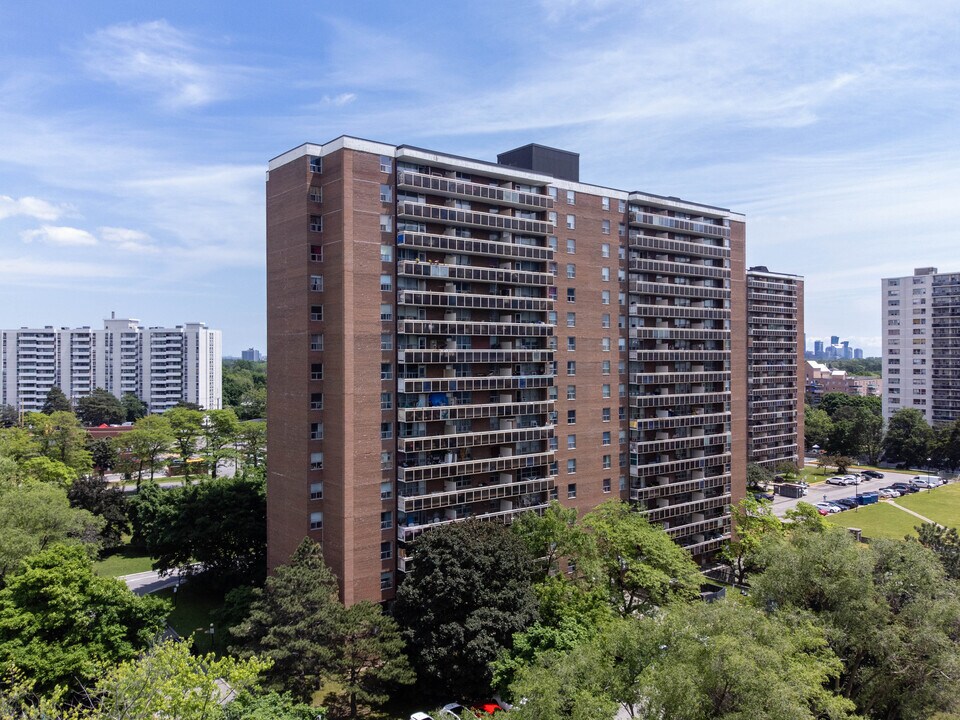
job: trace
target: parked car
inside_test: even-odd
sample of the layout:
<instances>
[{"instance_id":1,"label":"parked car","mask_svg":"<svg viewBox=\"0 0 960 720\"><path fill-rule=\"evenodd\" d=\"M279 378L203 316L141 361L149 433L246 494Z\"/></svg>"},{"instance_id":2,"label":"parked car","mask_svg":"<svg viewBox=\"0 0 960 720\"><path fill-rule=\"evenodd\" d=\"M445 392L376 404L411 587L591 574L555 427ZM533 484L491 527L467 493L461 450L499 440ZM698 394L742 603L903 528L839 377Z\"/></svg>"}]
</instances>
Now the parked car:
<instances>
[{"instance_id":1,"label":"parked car","mask_svg":"<svg viewBox=\"0 0 960 720\"><path fill-rule=\"evenodd\" d=\"M422 712L416 712L411 715L409 720L434 720L431 716L426 713Z\"/></svg>"},{"instance_id":2,"label":"parked car","mask_svg":"<svg viewBox=\"0 0 960 720\"><path fill-rule=\"evenodd\" d=\"M852 509L858 506L859 503L855 497L853 498L847 497L849 498L844 498L833 501L836 504L841 506L845 509Z\"/></svg>"},{"instance_id":3,"label":"parked car","mask_svg":"<svg viewBox=\"0 0 960 720\"><path fill-rule=\"evenodd\" d=\"M874 479L884 479L884 474L880 472L872 470L866 470L862 472L863 476Z\"/></svg>"},{"instance_id":4,"label":"parked car","mask_svg":"<svg viewBox=\"0 0 960 720\"><path fill-rule=\"evenodd\" d=\"M916 477L909 481L912 486L921 489L927 489L939 487L939 483L936 479Z\"/></svg>"},{"instance_id":5,"label":"parked car","mask_svg":"<svg viewBox=\"0 0 960 720\"><path fill-rule=\"evenodd\" d=\"M903 495L909 493L913 493L918 492L920 488L905 482L896 482L898 483L893 483L890 487L898 491Z\"/></svg>"},{"instance_id":6,"label":"parked car","mask_svg":"<svg viewBox=\"0 0 960 720\"><path fill-rule=\"evenodd\" d=\"M475 704L471 706L472 711L482 717L504 712L504 708L498 703L492 700Z\"/></svg>"},{"instance_id":7,"label":"parked car","mask_svg":"<svg viewBox=\"0 0 960 720\"><path fill-rule=\"evenodd\" d=\"M823 509L830 513L834 513L841 512L842 508L834 503L830 502L818 502L813 506L819 509Z\"/></svg>"},{"instance_id":8,"label":"parked car","mask_svg":"<svg viewBox=\"0 0 960 720\"><path fill-rule=\"evenodd\" d=\"M846 485L853 484L846 477L840 476L835 476L827 479L826 482L827 484L836 485Z\"/></svg>"},{"instance_id":9,"label":"parked car","mask_svg":"<svg viewBox=\"0 0 960 720\"><path fill-rule=\"evenodd\" d=\"M464 711L478 720L480 718L472 711L458 703L449 703L440 710L439 716L442 718L448 718L451 720L461 720Z\"/></svg>"},{"instance_id":10,"label":"parked car","mask_svg":"<svg viewBox=\"0 0 960 720\"><path fill-rule=\"evenodd\" d=\"M849 484L853 484L856 485L862 483L862 478L857 474L849 474L842 477L850 481Z\"/></svg>"},{"instance_id":11,"label":"parked car","mask_svg":"<svg viewBox=\"0 0 960 720\"><path fill-rule=\"evenodd\" d=\"M887 487L885 488L881 488L877 491L882 498L893 498L900 497L901 493L897 490L891 487Z\"/></svg>"},{"instance_id":12,"label":"parked car","mask_svg":"<svg viewBox=\"0 0 960 720\"><path fill-rule=\"evenodd\" d=\"M754 498L759 501L760 500L774 501L774 493L770 492L754 492Z\"/></svg>"}]
</instances>

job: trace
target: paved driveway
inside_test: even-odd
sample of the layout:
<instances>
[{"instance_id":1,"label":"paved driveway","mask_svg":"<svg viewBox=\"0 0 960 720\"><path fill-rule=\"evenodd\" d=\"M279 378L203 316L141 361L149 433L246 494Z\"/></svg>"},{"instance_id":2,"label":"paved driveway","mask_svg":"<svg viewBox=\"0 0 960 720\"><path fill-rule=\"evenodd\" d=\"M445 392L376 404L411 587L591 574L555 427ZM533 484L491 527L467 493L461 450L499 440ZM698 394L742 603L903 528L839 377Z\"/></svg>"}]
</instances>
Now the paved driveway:
<instances>
[{"instance_id":1,"label":"paved driveway","mask_svg":"<svg viewBox=\"0 0 960 720\"><path fill-rule=\"evenodd\" d=\"M798 499L776 495L773 504L774 513L778 516L784 516L787 510L794 508L801 500L812 504L823 501L832 501L842 498L855 496L859 492L865 492L874 491L896 482L908 481L918 474L914 472L884 471L884 479L866 479L857 486L843 486L829 485L824 482L810 485L808 496Z\"/></svg>"}]
</instances>

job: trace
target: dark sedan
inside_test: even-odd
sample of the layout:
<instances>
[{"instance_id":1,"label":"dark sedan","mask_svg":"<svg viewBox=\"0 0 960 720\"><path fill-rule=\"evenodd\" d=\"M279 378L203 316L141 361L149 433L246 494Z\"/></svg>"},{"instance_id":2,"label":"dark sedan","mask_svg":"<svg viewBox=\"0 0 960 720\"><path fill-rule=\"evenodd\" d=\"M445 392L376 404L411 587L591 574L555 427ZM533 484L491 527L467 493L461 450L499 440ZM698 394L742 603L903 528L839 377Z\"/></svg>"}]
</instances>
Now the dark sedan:
<instances>
[{"instance_id":1,"label":"dark sedan","mask_svg":"<svg viewBox=\"0 0 960 720\"><path fill-rule=\"evenodd\" d=\"M866 470L861 473L863 476L874 479L884 479L884 474L880 472L872 470Z\"/></svg>"}]
</instances>

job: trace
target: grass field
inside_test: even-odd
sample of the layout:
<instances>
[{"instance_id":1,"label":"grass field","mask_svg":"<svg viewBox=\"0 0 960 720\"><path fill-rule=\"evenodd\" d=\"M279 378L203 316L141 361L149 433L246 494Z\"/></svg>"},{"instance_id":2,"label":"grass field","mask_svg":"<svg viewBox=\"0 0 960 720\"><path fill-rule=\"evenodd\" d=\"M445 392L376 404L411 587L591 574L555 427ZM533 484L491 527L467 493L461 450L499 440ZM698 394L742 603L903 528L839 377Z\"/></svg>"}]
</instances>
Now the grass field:
<instances>
[{"instance_id":1,"label":"grass field","mask_svg":"<svg viewBox=\"0 0 960 720\"><path fill-rule=\"evenodd\" d=\"M184 638L195 634L194 647L201 652L209 652L211 648L211 639L208 632L212 619L211 613L223 606L223 593L209 590L201 584L192 584L188 581L181 584L176 594L175 605L168 619L169 624ZM165 588L154 595L174 602L173 588ZM214 641L218 632L224 629L215 628ZM219 651L219 643L215 642L215 646Z\"/></svg>"},{"instance_id":2,"label":"grass field","mask_svg":"<svg viewBox=\"0 0 960 720\"><path fill-rule=\"evenodd\" d=\"M128 547L124 547L94 563L94 572L101 576L116 577L152 570L152 558Z\"/></svg>"},{"instance_id":3,"label":"grass field","mask_svg":"<svg viewBox=\"0 0 960 720\"><path fill-rule=\"evenodd\" d=\"M960 528L960 483L952 483L929 491L925 490L897 499L896 502L944 526Z\"/></svg>"},{"instance_id":4,"label":"grass field","mask_svg":"<svg viewBox=\"0 0 960 720\"><path fill-rule=\"evenodd\" d=\"M903 539L906 535L916 535L914 528L922 522L917 518L902 510L885 503L881 503L830 515L826 517L828 522L835 525L848 528L852 527L861 529L864 537L871 538Z\"/></svg>"}]
</instances>

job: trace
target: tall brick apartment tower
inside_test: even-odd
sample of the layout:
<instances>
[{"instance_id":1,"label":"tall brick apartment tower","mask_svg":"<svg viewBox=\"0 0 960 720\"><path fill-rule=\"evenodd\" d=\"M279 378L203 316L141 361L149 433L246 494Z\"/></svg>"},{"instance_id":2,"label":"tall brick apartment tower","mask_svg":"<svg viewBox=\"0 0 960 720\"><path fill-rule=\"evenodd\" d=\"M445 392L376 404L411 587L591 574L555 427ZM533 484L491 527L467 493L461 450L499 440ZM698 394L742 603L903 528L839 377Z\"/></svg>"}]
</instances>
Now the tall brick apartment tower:
<instances>
[{"instance_id":1,"label":"tall brick apartment tower","mask_svg":"<svg viewBox=\"0 0 960 720\"><path fill-rule=\"evenodd\" d=\"M766 267L756 266L747 271L748 377L749 406L748 435L749 461L773 469L781 463L797 464L803 458L805 372L803 316L804 300L804 281L800 276L770 272Z\"/></svg>"},{"instance_id":2,"label":"tall brick apartment tower","mask_svg":"<svg viewBox=\"0 0 960 720\"><path fill-rule=\"evenodd\" d=\"M578 155L533 144L502 154L496 164L416 148L342 137L324 145L305 144L270 161L267 190L268 354L271 360L268 402L268 563L283 564L305 535L322 541L326 560L340 578L344 602L390 600L409 560L409 544L427 528L469 517L508 522L520 512L541 510L554 498L585 512L610 497L630 500L697 557L707 557L730 533L730 504L742 496L746 459L746 302L743 216L716 207L580 183Z\"/></svg>"}]
</instances>

